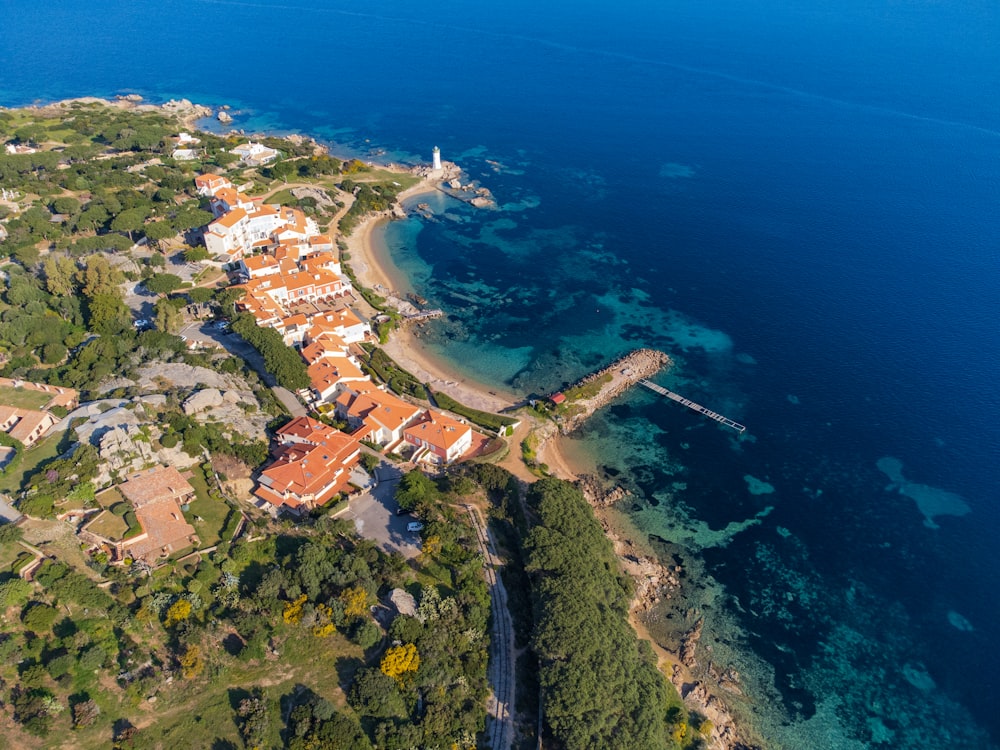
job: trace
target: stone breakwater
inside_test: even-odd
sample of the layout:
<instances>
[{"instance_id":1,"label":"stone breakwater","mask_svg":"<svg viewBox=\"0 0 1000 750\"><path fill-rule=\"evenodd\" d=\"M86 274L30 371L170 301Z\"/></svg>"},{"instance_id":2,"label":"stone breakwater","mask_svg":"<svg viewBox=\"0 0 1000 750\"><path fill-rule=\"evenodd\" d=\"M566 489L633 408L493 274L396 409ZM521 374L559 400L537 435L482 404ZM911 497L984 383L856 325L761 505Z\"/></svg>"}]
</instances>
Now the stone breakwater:
<instances>
[{"instance_id":1,"label":"stone breakwater","mask_svg":"<svg viewBox=\"0 0 1000 750\"><path fill-rule=\"evenodd\" d=\"M568 414L564 417L559 426L560 433L567 434L577 428L598 409L606 405L633 386L641 380L650 378L664 368L673 365L672 361L666 353L652 349L638 349L627 354L604 368L585 377L576 383L568 392L579 389L600 381L602 385L595 395L573 400Z\"/></svg>"}]
</instances>

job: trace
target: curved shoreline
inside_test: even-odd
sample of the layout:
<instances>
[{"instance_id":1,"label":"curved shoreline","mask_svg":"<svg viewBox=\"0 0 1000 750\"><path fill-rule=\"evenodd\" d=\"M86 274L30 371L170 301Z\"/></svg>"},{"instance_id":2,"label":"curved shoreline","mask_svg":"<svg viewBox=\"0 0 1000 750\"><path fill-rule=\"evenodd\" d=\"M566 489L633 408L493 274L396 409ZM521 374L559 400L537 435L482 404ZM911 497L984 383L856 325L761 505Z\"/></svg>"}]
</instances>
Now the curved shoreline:
<instances>
[{"instance_id":1,"label":"curved shoreline","mask_svg":"<svg viewBox=\"0 0 1000 750\"><path fill-rule=\"evenodd\" d=\"M470 406L495 411L514 406L519 399L516 393L504 392L502 386L493 388L459 371L444 356L435 354L420 344L412 330L395 331L386 351L402 366ZM362 285L371 288L383 287L405 290L410 284L401 269L394 265L386 248L378 246L378 233L390 216L368 216L346 240L353 259L352 265ZM215 110L183 100L152 104L133 98L78 97L44 104L27 105L34 110L63 109L75 103L98 103L113 107L146 111L160 110L177 118L182 126L194 131L201 130L196 121L212 116ZM592 501L595 513L614 544L625 572L635 580L639 591L650 592L651 572L630 566L630 560L657 562L629 538L631 534L614 511ZM553 423L552 431L538 448L538 453L553 475L568 481L576 481L582 475L593 471L595 463L576 455L568 455L565 446L566 437L557 434ZM640 637L649 641L660 658L661 671L680 689L677 665L683 660L677 653L664 647L651 638L638 616L643 599L637 595L629 621ZM442 176L423 173L420 183L398 194L397 204L422 194L436 192ZM702 688L702 693L687 701L691 706L704 713L714 704L718 707L718 699ZM731 736L725 737L715 734L712 747L743 747ZM516 454L516 442L521 436L515 436L515 451L511 452L509 464L521 463L520 456ZM717 726L733 726L722 718L729 716L723 711Z\"/></svg>"},{"instance_id":2,"label":"curved shoreline","mask_svg":"<svg viewBox=\"0 0 1000 750\"><path fill-rule=\"evenodd\" d=\"M629 622L640 638L648 642L656 655L659 669L674 686L686 704L712 720L712 748L747 748L745 736L720 695L695 678L684 662L681 643L675 650L655 640L641 619L642 614L665 594L679 589L676 573L661 562L635 538L626 518L591 492L584 491L603 529L612 541L624 572L636 583L636 593L630 609ZM399 364L423 380L444 386L445 391L469 406L495 411L513 406L517 400L516 394L506 393L506 400L488 385L458 371L442 356L437 356L421 346L411 329L394 331L385 349ZM541 439L536 449L539 463L546 463L552 476L575 483L596 470L596 459L571 454L566 444L571 439L552 422L538 423L530 417L514 436L511 453L502 465L524 481L538 479L527 470L516 451L519 441L532 432ZM362 283L404 290L410 285L401 270L393 264L386 247L378 247L378 234L391 218L384 216L372 216L363 221L347 241L355 272ZM423 183L407 192L410 197L435 188Z\"/></svg>"}]
</instances>

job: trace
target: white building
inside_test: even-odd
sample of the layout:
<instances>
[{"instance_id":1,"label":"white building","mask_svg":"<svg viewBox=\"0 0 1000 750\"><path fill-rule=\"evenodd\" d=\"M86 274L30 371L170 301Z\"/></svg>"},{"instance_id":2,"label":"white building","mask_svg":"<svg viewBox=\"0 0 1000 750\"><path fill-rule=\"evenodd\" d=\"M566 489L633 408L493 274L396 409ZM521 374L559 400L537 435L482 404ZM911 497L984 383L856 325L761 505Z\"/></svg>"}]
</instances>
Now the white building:
<instances>
[{"instance_id":1,"label":"white building","mask_svg":"<svg viewBox=\"0 0 1000 750\"><path fill-rule=\"evenodd\" d=\"M278 151L265 146L251 141L246 144L243 144L232 149L231 153L239 156L242 161L249 166L258 166L274 160L280 155Z\"/></svg>"}]
</instances>

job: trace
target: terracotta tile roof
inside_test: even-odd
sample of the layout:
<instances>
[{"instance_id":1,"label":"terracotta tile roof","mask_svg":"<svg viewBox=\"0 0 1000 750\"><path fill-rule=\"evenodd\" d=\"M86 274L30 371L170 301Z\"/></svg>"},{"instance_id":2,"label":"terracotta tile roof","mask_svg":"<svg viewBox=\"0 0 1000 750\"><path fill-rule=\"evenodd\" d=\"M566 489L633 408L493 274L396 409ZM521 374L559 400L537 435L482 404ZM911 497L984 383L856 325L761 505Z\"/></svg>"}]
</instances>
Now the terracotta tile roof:
<instances>
[{"instance_id":1,"label":"terracotta tile roof","mask_svg":"<svg viewBox=\"0 0 1000 750\"><path fill-rule=\"evenodd\" d=\"M188 481L172 466L161 466L128 475L125 482L118 486L119 491L138 509L146 504L166 499L182 501L193 496L195 491Z\"/></svg>"},{"instance_id":2,"label":"terracotta tile roof","mask_svg":"<svg viewBox=\"0 0 1000 750\"><path fill-rule=\"evenodd\" d=\"M322 394L341 383L362 380L367 380L367 376L346 357L335 360L322 359L308 366L307 371L311 385L318 393Z\"/></svg>"},{"instance_id":3,"label":"terracotta tile roof","mask_svg":"<svg viewBox=\"0 0 1000 750\"><path fill-rule=\"evenodd\" d=\"M214 221L209 226L210 231L214 227L222 227L227 229L231 229L240 221L247 218L247 213L243 208L237 207Z\"/></svg>"},{"instance_id":4,"label":"terracotta tile roof","mask_svg":"<svg viewBox=\"0 0 1000 750\"><path fill-rule=\"evenodd\" d=\"M447 451L465 437L472 430L469 426L461 423L442 413L429 409L421 421L406 428L404 434L413 436L428 444Z\"/></svg>"},{"instance_id":5,"label":"terracotta tile roof","mask_svg":"<svg viewBox=\"0 0 1000 750\"><path fill-rule=\"evenodd\" d=\"M19 441L27 447L31 446L46 430L58 421L52 414L45 412L19 409L19 418L15 425L8 430L8 434L13 438Z\"/></svg>"},{"instance_id":6,"label":"terracotta tile roof","mask_svg":"<svg viewBox=\"0 0 1000 750\"><path fill-rule=\"evenodd\" d=\"M308 417L294 419L276 432L276 437L280 442L275 461L261 473L260 485L254 494L275 505L287 505L294 508L300 504L321 505L348 486L351 467L356 464L360 456L360 445L356 439Z\"/></svg>"},{"instance_id":7,"label":"terracotta tile roof","mask_svg":"<svg viewBox=\"0 0 1000 750\"><path fill-rule=\"evenodd\" d=\"M178 503L173 500L161 500L136 509L136 517L144 532L142 536L124 542L123 547L134 557L144 559L148 562L154 562L157 557L166 556L196 542L197 538L195 529L185 521Z\"/></svg>"},{"instance_id":8,"label":"terracotta tile roof","mask_svg":"<svg viewBox=\"0 0 1000 750\"><path fill-rule=\"evenodd\" d=\"M203 174L195 177L195 184L197 188L215 189L222 187L231 186L230 181L222 175Z\"/></svg>"},{"instance_id":9,"label":"terracotta tile roof","mask_svg":"<svg viewBox=\"0 0 1000 750\"><path fill-rule=\"evenodd\" d=\"M350 394L354 397L345 402L337 401L347 406L347 415L366 422L372 422L389 430L395 432L420 415L421 409L404 401L393 395L373 388L359 393Z\"/></svg>"}]
</instances>

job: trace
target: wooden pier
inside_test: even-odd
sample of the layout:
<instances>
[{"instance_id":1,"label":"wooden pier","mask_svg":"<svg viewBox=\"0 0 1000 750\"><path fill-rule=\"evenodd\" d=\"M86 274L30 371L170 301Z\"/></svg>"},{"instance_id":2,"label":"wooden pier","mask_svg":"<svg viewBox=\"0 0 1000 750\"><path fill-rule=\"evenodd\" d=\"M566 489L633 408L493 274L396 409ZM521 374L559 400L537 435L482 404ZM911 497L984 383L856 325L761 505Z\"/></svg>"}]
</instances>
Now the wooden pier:
<instances>
[{"instance_id":1,"label":"wooden pier","mask_svg":"<svg viewBox=\"0 0 1000 750\"><path fill-rule=\"evenodd\" d=\"M718 422L734 429L741 434L745 432L746 427L726 417L708 409L680 395L662 387L648 380L643 379L639 381L640 384L655 392L681 404Z\"/></svg>"}]
</instances>

